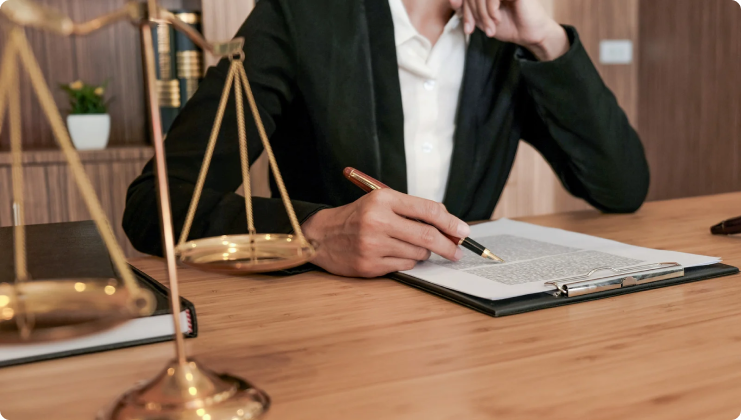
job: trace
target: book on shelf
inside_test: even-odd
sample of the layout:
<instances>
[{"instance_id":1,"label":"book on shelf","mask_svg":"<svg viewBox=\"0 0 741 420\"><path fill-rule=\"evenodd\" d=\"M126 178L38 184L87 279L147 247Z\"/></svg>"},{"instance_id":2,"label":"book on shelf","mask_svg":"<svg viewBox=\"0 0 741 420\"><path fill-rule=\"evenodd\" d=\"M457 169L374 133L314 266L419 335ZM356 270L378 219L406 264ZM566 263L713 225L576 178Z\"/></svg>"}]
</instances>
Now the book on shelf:
<instances>
[{"instance_id":1,"label":"book on shelf","mask_svg":"<svg viewBox=\"0 0 741 420\"><path fill-rule=\"evenodd\" d=\"M155 60L157 71L157 88L159 96L163 133L167 133L178 114L193 95L202 79L204 72L203 51L181 32L177 31L168 23L160 23L152 28L154 42ZM202 32L201 12L186 10L171 10L174 15L200 33Z\"/></svg>"},{"instance_id":2,"label":"book on shelf","mask_svg":"<svg viewBox=\"0 0 741 420\"><path fill-rule=\"evenodd\" d=\"M203 51L198 47L183 33L175 31L175 44L176 74L180 86L181 108L192 97L203 77L204 72ZM187 11L173 11L175 16L190 26L198 32L202 34L201 15L199 12Z\"/></svg>"}]
</instances>

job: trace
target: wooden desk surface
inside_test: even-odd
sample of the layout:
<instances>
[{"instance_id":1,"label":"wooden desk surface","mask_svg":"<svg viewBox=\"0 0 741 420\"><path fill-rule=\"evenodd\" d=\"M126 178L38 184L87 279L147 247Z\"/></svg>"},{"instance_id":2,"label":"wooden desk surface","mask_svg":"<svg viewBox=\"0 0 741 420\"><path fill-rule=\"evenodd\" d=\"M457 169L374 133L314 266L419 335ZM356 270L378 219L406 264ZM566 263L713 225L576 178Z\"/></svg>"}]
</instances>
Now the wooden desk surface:
<instances>
[{"instance_id":1,"label":"wooden desk surface","mask_svg":"<svg viewBox=\"0 0 741 420\"><path fill-rule=\"evenodd\" d=\"M244 376L269 392L275 402L268 419L541 419L662 420L735 419L741 409L741 275L498 319L491 318L389 280L355 280L314 273L287 278L230 278L181 269L182 293L196 304L201 336L187 342L192 354L212 368ZM166 343L0 370L0 413L10 419L91 419L99 408L139 380L152 377L171 355L171 345ZM530 222L587 233L642 246L722 256L727 264L741 266L741 238L711 236L707 228L723 219L741 215L741 193L647 204L635 215L600 215L593 211L524 219ZM166 278L162 261L142 258L133 262L159 280Z\"/></svg>"}]
</instances>

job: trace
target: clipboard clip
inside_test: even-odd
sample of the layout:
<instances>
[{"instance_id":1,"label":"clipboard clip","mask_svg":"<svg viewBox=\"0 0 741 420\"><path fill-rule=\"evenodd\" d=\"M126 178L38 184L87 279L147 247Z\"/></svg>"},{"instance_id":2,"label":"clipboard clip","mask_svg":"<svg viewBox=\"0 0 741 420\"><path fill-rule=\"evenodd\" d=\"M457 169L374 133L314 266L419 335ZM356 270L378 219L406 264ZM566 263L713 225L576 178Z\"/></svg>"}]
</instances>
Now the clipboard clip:
<instances>
[{"instance_id":1,"label":"clipboard clip","mask_svg":"<svg viewBox=\"0 0 741 420\"><path fill-rule=\"evenodd\" d=\"M575 297L610 290L634 286L684 276L684 267L677 263L657 263L640 266L624 268L603 267L594 269L586 274L560 280L546 282L545 284L556 287L555 295L561 297ZM608 272L610 274L594 277L597 273Z\"/></svg>"}]
</instances>

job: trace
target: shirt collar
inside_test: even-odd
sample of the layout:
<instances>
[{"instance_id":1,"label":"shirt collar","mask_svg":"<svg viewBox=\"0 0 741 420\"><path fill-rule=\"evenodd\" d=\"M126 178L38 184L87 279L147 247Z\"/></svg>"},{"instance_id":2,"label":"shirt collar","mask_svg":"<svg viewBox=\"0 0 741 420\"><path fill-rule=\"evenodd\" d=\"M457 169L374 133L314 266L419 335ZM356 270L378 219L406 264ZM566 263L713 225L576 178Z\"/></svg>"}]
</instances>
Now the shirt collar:
<instances>
[{"instance_id":1,"label":"shirt collar","mask_svg":"<svg viewBox=\"0 0 741 420\"><path fill-rule=\"evenodd\" d=\"M389 0L389 4L393 21L395 37L395 44L397 48L401 45L417 36L421 36L411 22L408 14L402 0ZM453 16L445 26L444 33L456 28L462 24L462 16L459 10ZM470 36L465 34L466 44L468 44Z\"/></svg>"},{"instance_id":2,"label":"shirt collar","mask_svg":"<svg viewBox=\"0 0 741 420\"><path fill-rule=\"evenodd\" d=\"M397 47L403 44L418 35L416 30L410 20L407 12L401 0L389 0L394 28L395 38L395 44Z\"/></svg>"}]
</instances>

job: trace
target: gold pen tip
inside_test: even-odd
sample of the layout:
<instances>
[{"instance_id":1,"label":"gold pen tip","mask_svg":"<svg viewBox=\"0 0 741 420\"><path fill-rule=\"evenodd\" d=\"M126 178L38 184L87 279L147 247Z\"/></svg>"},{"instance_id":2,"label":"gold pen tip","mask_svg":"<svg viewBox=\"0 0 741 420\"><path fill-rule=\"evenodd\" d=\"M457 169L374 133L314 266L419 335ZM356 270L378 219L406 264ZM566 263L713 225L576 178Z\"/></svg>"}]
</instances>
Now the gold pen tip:
<instances>
[{"instance_id":1,"label":"gold pen tip","mask_svg":"<svg viewBox=\"0 0 741 420\"><path fill-rule=\"evenodd\" d=\"M487 249L486 249L482 255L482 257L492 260L499 263L504 263L505 261L492 253L492 252Z\"/></svg>"}]
</instances>

